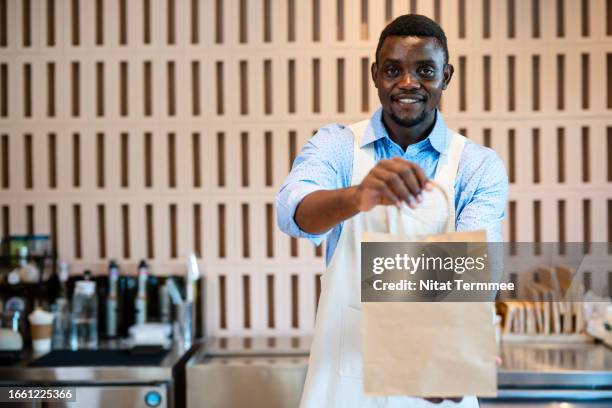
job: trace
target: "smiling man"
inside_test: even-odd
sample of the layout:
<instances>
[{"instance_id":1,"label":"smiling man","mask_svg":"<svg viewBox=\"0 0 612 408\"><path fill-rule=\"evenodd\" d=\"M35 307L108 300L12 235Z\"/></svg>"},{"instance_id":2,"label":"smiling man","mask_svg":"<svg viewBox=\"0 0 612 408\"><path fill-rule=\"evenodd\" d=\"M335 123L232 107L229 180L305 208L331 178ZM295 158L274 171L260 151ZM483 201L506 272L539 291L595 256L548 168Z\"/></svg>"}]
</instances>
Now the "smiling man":
<instances>
[{"instance_id":1,"label":"smiling man","mask_svg":"<svg viewBox=\"0 0 612 408\"><path fill-rule=\"evenodd\" d=\"M360 239L362 231L389 232L390 225L401 225L407 235L420 235L486 229L489 241L501 241L501 224L507 199L508 183L503 163L494 151L471 142L447 127L438 109L442 93L450 84L454 69L450 64L445 33L435 22L422 15L404 15L391 22L381 33L371 71L382 107L368 119L345 127L337 124L323 127L303 148L277 196L278 223L283 231L295 237L305 237L318 245L326 237L327 270L323 278L307 377L301 403L302 407L410 407L445 406L478 407L476 398L468 396L461 399L423 399L407 397L373 398L363 395L360 331ZM434 185L444 191L450 204L437 210L420 206L424 195L430 193Z\"/></svg>"}]
</instances>

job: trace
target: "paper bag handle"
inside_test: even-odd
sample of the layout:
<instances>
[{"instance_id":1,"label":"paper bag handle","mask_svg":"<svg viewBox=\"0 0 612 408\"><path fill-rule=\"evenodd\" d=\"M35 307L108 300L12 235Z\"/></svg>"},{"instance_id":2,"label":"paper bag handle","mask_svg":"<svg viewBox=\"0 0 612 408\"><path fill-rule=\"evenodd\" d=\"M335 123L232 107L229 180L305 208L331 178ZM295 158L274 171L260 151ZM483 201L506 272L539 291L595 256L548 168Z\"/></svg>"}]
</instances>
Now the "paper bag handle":
<instances>
[{"instance_id":1,"label":"paper bag handle","mask_svg":"<svg viewBox=\"0 0 612 408\"><path fill-rule=\"evenodd\" d=\"M439 190L443 194L446 204L446 210L448 215L447 224L455 221L450 219L452 216L451 205L450 199L445 189L439 184L433 180L429 180L428 183L434 188ZM386 215L386 223L387 233L393 234L390 219L389 212L394 210L390 206L385 213ZM402 220L401 215L402 211L407 211L403 209L406 204L402 202L399 208L395 208L398 216L397 219ZM402 232L398 231L398 234L412 235L414 234L408 234L404 231ZM401 222L399 223L403 230L403 223Z\"/></svg>"}]
</instances>

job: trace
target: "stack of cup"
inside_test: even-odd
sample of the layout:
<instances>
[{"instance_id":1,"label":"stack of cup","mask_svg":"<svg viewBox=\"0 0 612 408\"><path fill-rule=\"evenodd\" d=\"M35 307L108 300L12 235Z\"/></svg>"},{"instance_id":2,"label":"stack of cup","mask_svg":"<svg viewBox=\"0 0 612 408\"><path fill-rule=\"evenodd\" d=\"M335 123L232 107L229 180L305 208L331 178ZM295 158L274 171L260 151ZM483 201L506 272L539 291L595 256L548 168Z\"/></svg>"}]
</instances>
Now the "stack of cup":
<instances>
[{"instance_id":1,"label":"stack of cup","mask_svg":"<svg viewBox=\"0 0 612 408\"><path fill-rule=\"evenodd\" d=\"M34 354L41 354L48 353L51 349L51 344L53 324L53 314L37 308L29 315L29 320L31 329L32 343Z\"/></svg>"}]
</instances>

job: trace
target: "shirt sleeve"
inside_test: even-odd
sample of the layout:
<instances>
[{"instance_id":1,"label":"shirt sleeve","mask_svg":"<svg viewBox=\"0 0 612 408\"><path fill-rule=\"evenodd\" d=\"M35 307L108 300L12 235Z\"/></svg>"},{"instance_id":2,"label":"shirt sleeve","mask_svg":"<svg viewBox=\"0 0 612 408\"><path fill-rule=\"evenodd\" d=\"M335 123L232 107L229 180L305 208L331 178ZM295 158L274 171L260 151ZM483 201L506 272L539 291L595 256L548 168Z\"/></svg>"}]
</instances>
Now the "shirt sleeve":
<instances>
[{"instance_id":1,"label":"shirt sleeve","mask_svg":"<svg viewBox=\"0 0 612 408\"><path fill-rule=\"evenodd\" d=\"M463 171L457 191L458 192L456 226L456 231L470 231L482 229L487 230L487 241L492 242L503 242L502 227L508 195L508 179L504 163L496 153L491 149L471 143L467 143L461 158Z\"/></svg>"},{"instance_id":2,"label":"shirt sleeve","mask_svg":"<svg viewBox=\"0 0 612 408\"><path fill-rule=\"evenodd\" d=\"M289 235L297 238L302 237L310 239L315 245L319 245L329 231L321 234L310 234L302 230L295 221L294 216L297 207L306 196L314 191L344 188L350 184L353 152L353 136L349 129L338 125L329 125L322 128L305 144L300 153L296 158L290 171L276 197L277 220L280 229Z\"/></svg>"}]
</instances>

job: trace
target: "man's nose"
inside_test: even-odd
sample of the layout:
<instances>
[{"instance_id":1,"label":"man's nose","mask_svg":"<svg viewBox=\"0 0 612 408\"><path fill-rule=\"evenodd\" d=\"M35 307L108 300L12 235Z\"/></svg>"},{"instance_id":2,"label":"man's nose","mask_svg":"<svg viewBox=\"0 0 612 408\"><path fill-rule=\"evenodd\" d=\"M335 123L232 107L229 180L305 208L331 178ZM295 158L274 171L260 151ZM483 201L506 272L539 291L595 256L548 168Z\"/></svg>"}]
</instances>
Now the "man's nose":
<instances>
[{"instance_id":1,"label":"man's nose","mask_svg":"<svg viewBox=\"0 0 612 408\"><path fill-rule=\"evenodd\" d=\"M398 84L400 88L411 89L416 89L420 87L420 84L416 78L410 73L405 73L401 78L399 84Z\"/></svg>"}]
</instances>

